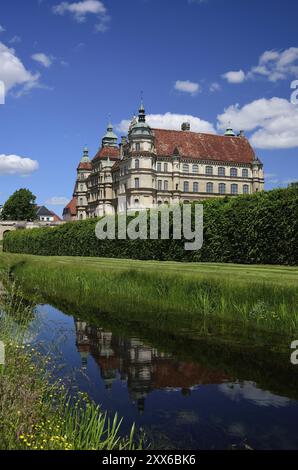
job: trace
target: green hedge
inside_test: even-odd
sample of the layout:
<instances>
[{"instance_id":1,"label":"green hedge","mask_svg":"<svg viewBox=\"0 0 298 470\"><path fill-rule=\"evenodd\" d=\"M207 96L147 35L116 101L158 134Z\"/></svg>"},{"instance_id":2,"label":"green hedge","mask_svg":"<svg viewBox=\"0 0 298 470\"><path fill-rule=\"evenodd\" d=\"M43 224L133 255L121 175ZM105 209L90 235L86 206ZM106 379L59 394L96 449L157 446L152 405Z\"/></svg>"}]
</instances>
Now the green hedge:
<instances>
[{"instance_id":1,"label":"green hedge","mask_svg":"<svg viewBox=\"0 0 298 470\"><path fill-rule=\"evenodd\" d=\"M72 222L53 228L45 228L29 230L19 230L6 235L4 241L4 251L16 253L22 253L42 255L89 256L165 260L220 262L297 265L298 255L298 188L293 187L231 198L215 199L204 201L204 240L203 249L196 251L184 251L184 240L98 240L95 236L96 219L90 219L86 221Z\"/></svg>"}]
</instances>

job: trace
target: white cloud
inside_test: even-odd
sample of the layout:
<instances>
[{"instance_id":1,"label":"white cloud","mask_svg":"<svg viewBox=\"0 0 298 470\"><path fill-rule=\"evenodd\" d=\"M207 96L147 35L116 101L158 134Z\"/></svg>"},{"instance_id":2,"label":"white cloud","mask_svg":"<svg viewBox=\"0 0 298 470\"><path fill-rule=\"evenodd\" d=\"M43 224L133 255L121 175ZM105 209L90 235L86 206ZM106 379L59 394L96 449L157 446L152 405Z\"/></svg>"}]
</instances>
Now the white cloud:
<instances>
[{"instance_id":1,"label":"white cloud","mask_svg":"<svg viewBox=\"0 0 298 470\"><path fill-rule=\"evenodd\" d=\"M88 16L94 15L98 18L98 22L95 27L95 31L104 32L109 28L109 23L111 19L103 2L98 0L82 0L82 1L70 3L68 2L63 2L53 7L53 12L59 15L63 15L67 13L73 16L73 17L77 22L82 23L86 21Z\"/></svg>"},{"instance_id":2,"label":"white cloud","mask_svg":"<svg viewBox=\"0 0 298 470\"><path fill-rule=\"evenodd\" d=\"M211 123L194 116L190 115L176 114L168 112L164 114L155 114L147 115L146 120L152 128L156 128L176 130L181 130L181 124L184 122L189 122L191 126L191 130L195 132L212 133L216 133L215 129ZM126 133L128 130L130 124L130 120L123 120L117 125L117 129L121 132Z\"/></svg>"},{"instance_id":3,"label":"white cloud","mask_svg":"<svg viewBox=\"0 0 298 470\"><path fill-rule=\"evenodd\" d=\"M224 74L223 77L224 78L230 83L236 84L237 83L242 83L246 78L244 71L240 69L239 71L231 71Z\"/></svg>"},{"instance_id":4,"label":"white cloud","mask_svg":"<svg viewBox=\"0 0 298 470\"><path fill-rule=\"evenodd\" d=\"M221 90L221 85L219 83L215 82L214 82L210 85L209 90L212 92L217 92Z\"/></svg>"},{"instance_id":5,"label":"white cloud","mask_svg":"<svg viewBox=\"0 0 298 470\"><path fill-rule=\"evenodd\" d=\"M43 53L36 53L31 56L31 57L33 60L39 63L45 67L48 68L52 65L52 58Z\"/></svg>"},{"instance_id":6,"label":"white cloud","mask_svg":"<svg viewBox=\"0 0 298 470\"><path fill-rule=\"evenodd\" d=\"M224 113L218 116L218 129L225 129L229 121L233 127L238 130L242 129L248 131L252 131L253 133L250 139L251 143L256 147L266 149L289 148L298 147L298 107L286 100L281 98L274 97L270 99L260 99L247 104L241 108L238 104L233 105L226 109Z\"/></svg>"},{"instance_id":7,"label":"white cloud","mask_svg":"<svg viewBox=\"0 0 298 470\"><path fill-rule=\"evenodd\" d=\"M52 205L56 206L57 205L66 206L69 202L69 198L63 197L54 196L46 201L45 204L48 205L52 206Z\"/></svg>"},{"instance_id":8,"label":"white cloud","mask_svg":"<svg viewBox=\"0 0 298 470\"><path fill-rule=\"evenodd\" d=\"M12 37L9 41L10 44L17 44L21 42L22 40L20 36L16 35Z\"/></svg>"},{"instance_id":9,"label":"white cloud","mask_svg":"<svg viewBox=\"0 0 298 470\"><path fill-rule=\"evenodd\" d=\"M0 157L0 175L12 175L27 176L36 171L39 167L38 162L29 158L25 158L15 155L6 155L2 154Z\"/></svg>"},{"instance_id":10,"label":"white cloud","mask_svg":"<svg viewBox=\"0 0 298 470\"><path fill-rule=\"evenodd\" d=\"M200 86L198 83L192 82L188 80L184 81L178 80L177 82L176 80L175 87L174 85L175 90L187 93L194 95L200 91Z\"/></svg>"},{"instance_id":11,"label":"white cloud","mask_svg":"<svg viewBox=\"0 0 298 470\"><path fill-rule=\"evenodd\" d=\"M282 51L270 50L264 52L260 57L257 65L252 67L246 74L243 70L236 72L231 71L224 74L223 77L230 83L241 83L247 80L254 80L258 78L266 79L272 82L275 82L286 79L290 77L298 75L298 47L291 47Z\"/></svg>"},{"instance_id":12,"label":"white cloud","mask_svg":"<svg viewBox=\"0 0 298 470\"><path fill-rule=\"evenodd\" d=\"M23 93L27 92L33 88L40 86L39 81L40 74L33 74L25 68L21 60L17 57L14 49L8 47L0 41L0 79L4 82L6 93L16 86L21 86L22 88L16 94L16 96L21 96Z\"/></svg>"},{"instance_id":13,"label":"white cloud","mask_svg":"<svg viewBox=\"0 0 298 470\"><path fill-rule=\"evenodd\" d=\"M0 26L0 33L1 33L6 31L4 27L1 25Z\"/></svg>"}]
</instances>

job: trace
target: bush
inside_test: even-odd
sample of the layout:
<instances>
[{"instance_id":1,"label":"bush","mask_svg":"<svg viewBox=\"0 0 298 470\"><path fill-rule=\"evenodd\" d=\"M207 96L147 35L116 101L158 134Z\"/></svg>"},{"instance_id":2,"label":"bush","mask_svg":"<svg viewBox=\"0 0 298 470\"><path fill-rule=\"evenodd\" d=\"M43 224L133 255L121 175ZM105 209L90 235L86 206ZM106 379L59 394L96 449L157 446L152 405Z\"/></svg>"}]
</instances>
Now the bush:
<instances>
[{"instance_id":1,"label":"bush","mask_svg":"<svg viewBox=\"0 0 298 470\"><path fill-rule=\"evenodd\" d=\"M202 249L197 251L185 251L184 246L185 240L98 240L95 235L95 226L99 219L91 219L84 221L72 222L53 228L44 228L11 232L5 236L3 251L41 255L88 256L164 260L216 262L254 264L274 264L297 265L298 251L298 189L293 187L231 198L213 199L203 202L204 208L204 243Z\"/></svg>"}]
</instances>

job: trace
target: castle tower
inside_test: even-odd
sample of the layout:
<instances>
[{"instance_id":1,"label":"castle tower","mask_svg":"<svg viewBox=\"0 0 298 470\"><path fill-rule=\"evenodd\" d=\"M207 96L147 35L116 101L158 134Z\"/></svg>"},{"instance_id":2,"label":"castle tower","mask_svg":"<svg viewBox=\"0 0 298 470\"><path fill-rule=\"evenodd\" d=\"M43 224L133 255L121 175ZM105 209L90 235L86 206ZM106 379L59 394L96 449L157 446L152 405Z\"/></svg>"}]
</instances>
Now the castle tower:
<instances>
[{"instance_id":1,"label":"castle tower","mask_svg":"<svg viewBox=\"0 0 298 470\"><path fill-rule=\"evenodd\" d=\"M77 200L77 216L78 220L85 220L88 216L88 186L87 182L89 177L91 173L92 167L89 157L89 152L87 146L85 146L81 160L77 169L77 176L74 195Z\"/></svg>"}]
</instances>

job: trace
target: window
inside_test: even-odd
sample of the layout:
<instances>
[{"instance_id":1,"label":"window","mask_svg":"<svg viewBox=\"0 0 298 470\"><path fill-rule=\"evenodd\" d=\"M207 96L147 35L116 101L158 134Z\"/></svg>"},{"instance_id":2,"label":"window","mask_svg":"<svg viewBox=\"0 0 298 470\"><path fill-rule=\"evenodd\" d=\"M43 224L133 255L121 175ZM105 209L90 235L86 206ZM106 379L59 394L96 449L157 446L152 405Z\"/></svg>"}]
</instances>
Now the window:
<instances>
[{"instance_id":1,"label":"window","mask_svg":"<svg viewBox=\"0 0 298 470\"><path fill-rule=\"evenodd\" d=\"M168 165L166 162L164 165L164 172L168 172Z\"/></svg>"},{"instance_id":2,"label":"window","mask_svg":"<svg viewBox=\"0 0 298 470\"><path fill-rule=\"evenodd\" d=\"M226 192L226 185L224 183L220 183L219 186L219 193L221 194L225 194Z\"/></svg>"},{"instance_id":3,"label":"window","mask_svg":"<svg viewBox=\"0 0 298 470\"><path fill-rule=\"evenodd\" d=\"M208 182L206 186L206 192L209 193L213 193L213 184L214 183Z\"/></svg>"},{"instance_id":4,"label":"window","mask_svg":"<svg viewBox=\"0 0 298 470\"><path fill-rule=\"evenodd\" d=\"M187 164L183 164L183 172L185 173L189 173L189 165Z\"/></svg>"},{"instance_id":5,"label":"window","mask_svg":"<svg viewBox=\"0 0 298 470\"><path fill-rule=\"evenodd\" d=\"M162 180L158 180L158 189L159 191L162 190Z\"/></svg>"},{"instance_id":6,"label":"window","mask_svg":"<svg viewBox=\"0 0 298 470\"><path fill-rule=\"evenodd\" d=\"M135 199L134 202L135 206L138 207L139 205L139 199Z\"/></svg>"},{"instance_id":7,"label":"window","mask_svg":"<svg viewBox=\"0 0 298 470\"><path fill-rule=\"evenodd\" d=\"M140 183L139 178L135 178L135 189L139 189Z\"/></svg>"},{"instance_id":8,"label":"window","mask_svg":"<svg viewBox=\"0 0 298 470\"><path fill-rule=\"evenodd\" d=\"M248 178L248 169L243 169L242 172L242 177L247 178Z\"/></svg>"},{"instance_id":9,"label":"window","mask_svg":"<svg viewBox=\"0 0 298 470\"><path fill-rule=\"evenodd\" d=\"M84 187L83 184L80 184L80 191L83 191Z\"/></svg>"},{"instance_id":10,"label":"window","mask_svg":"<svg viewBox=\"0 0 298 470\"><path fill-rule=\"evenodd\" d=\"M249 185L243 185L243 194L249 194Z\"/></svg>"},{"instance_id":11,"label":"window","mask_svg":"<svg viewBox=\"0 0 298 470\"><path fill-rule=\"evenodd\" d=\"M80 214L80 220L84 219L83 218L83 214Z\"/></svg>"},{"instance_id":12,"label":"window","mask_svg":"<svg viewBox=\"0 0 298 470\"><path fill-rule=\"evenodd\" d=\"M234 194L238 194L238 185L236 184L232 184L231 187L231 193Z\"/></svg>"},{"instance_id":13,"label":"window","mask_svg":"<svg viewBox=\"0 0 298 470\"><path fill-rule=\"evenodd\" d=\"M135 162L135 169L139 169L139 159L136 159Z\"/></svg>"},{"instance_id":14,"label":"window","mask_svg":"<svg viewBox=\"0 0 298 470\"><path fill-rule=\"evenodd\" d=\"M230 176L232 177L236 177L238 176L238 172L237 168L231 168L230 171Z\"/></svg>"},{"instance_id":15,"label":"window","mask_svg":"<svg viewBox=\"0 0 298 470\"><path fill-rule=\"evenodd\" d=\"M221 177L225 176L225 168L223 167L219 167L218 170L218 176L222 176Z\"/></svg>"},{"instance_id":16,"label":"window","mask_svg":"<svg viewBox=\"0 0 298 470\"><path fill-rule=\"evenodd\" d=\"M157 171L160 172L162 171L161 167L161 163L157 163Z\"/></svg>"},{"instance_id":17,"label":"window","mask_svg":"<svg viewBox=\"0 0 298 470\"><path fill-rule=\"evenodd\" d=\"M206 175L213 175L213 167L211 166L206 166Z\"/></svg>"},{"instance_id":18,"label":"window","mask_svg":"<svg viewBox=\"0 0 298 470\"><path fill-rule=\"evenodd\" d=\"M162 205L162 201L159 200L158 202L158 206L161 206Z\"/></svg>"},{"instance_id":19,"label":"window","mask_svg":"<svg viewBox=\"0 0 298 470\"><path fill-rule=\"evenodd\" d=\"M195 163L192 167L192 171L194 174L198 174L199 170L199 166L196 164Z\"/></svg>"},{"instance_id":20,"label":"window","mask_svg":"<svg viewBox=\"0 0 298 470\"><path fill-rule=\"evenodd\" d=\"M164 190L167 191L168 189L168 182L166 179L164 182Z\"/></svg>"},{"instance_id":21,"label":"window","mask_svg":"<svg viewBox=\"0 0 298 470\"><path fill-rule=\"evenodd\" d=\"M194 182L193 185L193 191L194 193L198 193L199 191L199 186L198 182Z\"/></svg>"},{"instance_id":22,"label":"window","mask_svg":"<svg viewBox=\"0 0 298 470\"><path fill-rule=\"evenodd\" d=\"M136 151L140 151L140 143L136 143L136 147L135 145Z\"/></svg>"},{"instance_id":23,"label":"window","mask_svg":"<svg viewBox=\"0 0 298 470\"><path fill-rule=\"evenodd\" d=\"M190 182L186 181L184 183L184 192L189 192L189 183Z\"/></svg>"},{"instance_id":24,"label":"window","mask_svg":"<svg viewBox=\"0 0 298 470\"><path fill-rule=\"evenodd\" d=\"M83 198L78 199L80 200L80 205L83 205Z\"/></svg>"}]
</instances>

